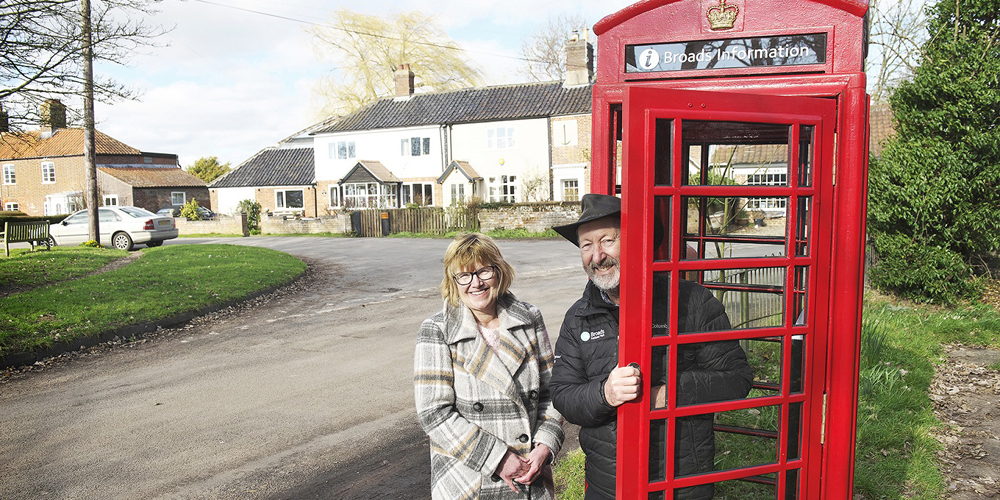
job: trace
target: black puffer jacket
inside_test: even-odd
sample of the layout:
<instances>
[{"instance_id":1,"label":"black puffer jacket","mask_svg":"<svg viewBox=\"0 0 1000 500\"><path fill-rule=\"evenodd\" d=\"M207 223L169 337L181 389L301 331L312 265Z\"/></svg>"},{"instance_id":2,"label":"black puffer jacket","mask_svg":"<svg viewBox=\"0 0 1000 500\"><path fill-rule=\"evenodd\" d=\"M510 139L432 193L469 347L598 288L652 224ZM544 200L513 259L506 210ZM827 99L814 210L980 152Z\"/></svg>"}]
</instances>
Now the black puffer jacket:
<instances>
[{"instance_id":1,"label":"black puffer jacket","mask_svg":"<svg viewBox=\"0 0 1000 500\"><path fill-rule=\"evenodd\" d=\"M601 384L618 364L618 308L605 302L596 286L588 282L582 298L567 311L555 349L555 361L550 386L554 405L568 421L581 426L579 441L587 457L586 476L588 487L609 498L615 498L617 410L604 401ZM678 371L677 405L685 405L745 398L752 382L752 370L747 362L745 354L736 340L683 346L678 352ZM713 414L706 414L678 419L675 457L676 475L681 476L713 470L714 450ZM679 329L680 333L727 330L730 324L723 305L706 289L696 283L681 281L679 287ZM713 494L712 484L677 490L677 500L709 500ZM669 325L669 311L666 303L653 311L653 325ZM654 301L664 300L669 296L666 279L654 281ZM665 377L665 360L653 360L651 371L655 378ZM650 456L651 466L663 467L663 457Z\"/></svg>"}]
</instances>

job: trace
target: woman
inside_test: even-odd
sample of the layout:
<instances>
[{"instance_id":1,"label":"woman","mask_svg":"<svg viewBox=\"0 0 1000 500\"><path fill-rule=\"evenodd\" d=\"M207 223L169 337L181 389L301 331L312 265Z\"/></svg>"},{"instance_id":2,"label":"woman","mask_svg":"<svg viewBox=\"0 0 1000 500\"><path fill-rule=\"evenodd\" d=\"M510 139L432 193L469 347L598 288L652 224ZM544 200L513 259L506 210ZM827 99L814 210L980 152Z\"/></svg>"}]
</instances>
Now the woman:
<instances>
[{"instance_id":1,"label":"woman","mask_svg":"<svg viewBox=\"0 0 1000 500\"><path fill-rule=\"evenodd\" d=\"M508 291L514 276L513 268L504 260L494 240L480 233L460 235L448 247L444 261L444 278L441 285L445 308L421 324L415 352L414 387L418 419L430 439L432 498L439 500L472 499L553 499L550 464L563 442L562 416L552 407L548 387L553 360L550 342L539 309L518 299Z\"/></svg>"}]
</instances>

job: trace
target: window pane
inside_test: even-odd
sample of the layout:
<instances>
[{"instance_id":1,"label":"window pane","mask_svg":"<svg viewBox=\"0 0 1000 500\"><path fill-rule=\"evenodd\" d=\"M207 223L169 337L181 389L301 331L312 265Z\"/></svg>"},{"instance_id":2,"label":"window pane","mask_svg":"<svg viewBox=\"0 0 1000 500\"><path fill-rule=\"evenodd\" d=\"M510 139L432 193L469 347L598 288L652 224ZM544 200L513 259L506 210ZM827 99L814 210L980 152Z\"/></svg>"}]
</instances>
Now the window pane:
<instances>
[{"instance_id":1,"label":"window pane","mask_svg":"<svg viewBox=\"0 0 1000 500\"><path fill-rule=\"evenodd\" d=\"M276 193L276 206L279 208L285 208L284 196L284 192L279 191L277 192Z\"/></svg>"},{"instance_id":2,"label":"window pane","mask_svg":"<svg viewBox=\"0 0 1000 500\"><path fill-rule=\"evenodd\" d=\"M681 202L684 243L699 251L704 259L784 256L786 252L785 240L786 230L786 218L783 212L775 213L774 217L761 217L760 221L754 220L759 214L747 209L747 199L736 197L684 197Z\"/></svg>"},{"instance_id":3,"label":"window pane","mask_svg":"<svg viewBox=\"0 0 1000 500\"><path fill-rule=\"evenodd\" d=\"M713 292L715 296L724 306L733 329L749 329L782 326L784 318L785 293L785 268L778 267L727 269L698 271L702 284Z\"/></svg>"},{"instance_id":4,"label":"window pane","mask_svg":"<svg viewBox=\"0 0 1000 500\"><path fill-rule=\"evenodd\" d=\"M338 144L338 158L341 159L347 159L347 145L345 141L340 141Z\"/></svg>"},{"instance_id":5,"label":"window pane","mask_svg":"<svg viewBox=\"0 0 1000 500\"><path fill-rule=\"evenodd\" d=\"M423 154L428 155L426 154L430 154L430 138L423 138L422 140L422 144Z\"/></svg>"},{"instance_id":6,"label":"window pane","mask_svg":"<svg viewBox=\"0 0 1000 500\"><path fill-rule=\"evenodd\" d=\"M729 470L743 467L777 463L778 431L781 412L781 405L768 406L723 412L714 415L715 450L712 470ZM712 413L678 419L678 433L683 434L685 425L697 425L701 419L713 419ZM677 470L677 476L687 475L706 471L683 467ZM683 445L679 440L678 445Z\"/></svg>"},{"instance_id":7,"label":"window pane","mask_svg":"<svg viewBox=\"0 0 1000 500\"><path fill-rule=\"evenodd\" d=\"M401 155L406 157L409 153L410 149L410 140L408 139L402 139L401 142Z\"/></svg>"},{"instance_id":8,"label":"window pane","mask_svg":"<svg viewBox=\"0 0 1000 500\"><path fill-rule=\"evenodd\" d=\"M671 185L673 157L672 153L673 135L673 120L665 119L657 119L655 126L655 154L654 158L655 180L655 185Z\"/></svg>"},{"instance_id":9,"label":"window pane","mask_svg":"<svg viewBox=\"0 0 1000 500\"><path fill-rule=\"evenodd\" d=\"M289 208L304 208L304 195L303 191L299 190L297 191L290 191L286 192L286 203Z\"/></svg>"},{"instance_id":10,"label":"window pane","mask_svg":"<svg viewBox=\"0 0 1000 500\"><path fill-rule=\"evenodd\" d=\"M420 156L421 152L421 142L420 138L411 138L411 156Z\"/></svg>"},{"instance_id":11,"label":"window pane","mask_svg":"<svg viewBox=\"0 0 1000 500\"><path fill-rule=\"evenodd\" d=\"M353 141L349 141L348 144L348 158L354 158L356 157L355 148L355 142Z\"/></svg>"}]
</instances>

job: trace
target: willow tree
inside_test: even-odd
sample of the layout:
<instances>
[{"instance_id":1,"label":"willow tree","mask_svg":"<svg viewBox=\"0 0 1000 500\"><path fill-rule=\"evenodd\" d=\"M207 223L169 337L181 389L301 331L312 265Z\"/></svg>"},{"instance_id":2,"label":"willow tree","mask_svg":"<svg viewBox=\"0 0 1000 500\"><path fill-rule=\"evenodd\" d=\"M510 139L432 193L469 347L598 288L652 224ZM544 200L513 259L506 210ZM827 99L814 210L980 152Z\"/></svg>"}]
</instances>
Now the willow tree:
<instances>
[{"instance_id":1,"label":"willow tree","mask_svg":"<svg viewBox=\"0 0 1000 500\"><path fill-rule=\"evenodd\" d=\"M310 29L317 49L322 55L332 58L335 68L332 76L321 81L316 88L325 116L350 112L380 98L394 95L394 70L406 63L415 74L415 86L419 92L450 90L478 86L481 80L480 72L465 57L465 52L436 25L433 18L419 12L399 12L381 18L340 9L328 23Z\"/></svg>"},{"instance_id":2,"label":"willow tree","mask_svg":"<svg viewBox=\"0 0 1000 500\"><path fill-rule=\"evenodd\" d=\"M902 81L889 99L896 122L896 136L886 144L882 157L871 162L869 176L870 193L869 232L880 259L870 274L874 285L915 299L947 302L979 293L975 277L996 268L991 261L1000 247L1000 16L996 0L941 0L928 9L928 37L921 50L922 58L911 79Z\"/></svg>"}]
</instances>

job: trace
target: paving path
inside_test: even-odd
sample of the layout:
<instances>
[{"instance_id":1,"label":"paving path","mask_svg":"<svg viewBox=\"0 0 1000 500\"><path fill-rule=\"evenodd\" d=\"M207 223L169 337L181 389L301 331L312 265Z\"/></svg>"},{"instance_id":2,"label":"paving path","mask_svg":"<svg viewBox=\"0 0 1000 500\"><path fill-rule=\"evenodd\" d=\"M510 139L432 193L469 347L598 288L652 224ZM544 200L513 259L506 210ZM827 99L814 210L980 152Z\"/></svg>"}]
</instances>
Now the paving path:
<instances>
[{"instance_id":1,"label":"paving path","mask_svg":"<svg viewBox=\"0 0 1000 500\"><path fill-rule=\"evenodd\" d=\"M229 243L271 247L300 257L311 263L311 276L286 293L152 335L148 340L73 358L36 370L14 374L0 385L0 499L130 499L141 498L287 499L417 499L430 497L426 438L416 424L411 385L413 341L420 322L440 308L441 261L448 240L259 237L255 238L179 239L169 244ZM519 273L512 291L541 308L554 340L564 312L586 283L574 246L562 241L501 241L501 248Z\"/></svg>"}]
</instances>

